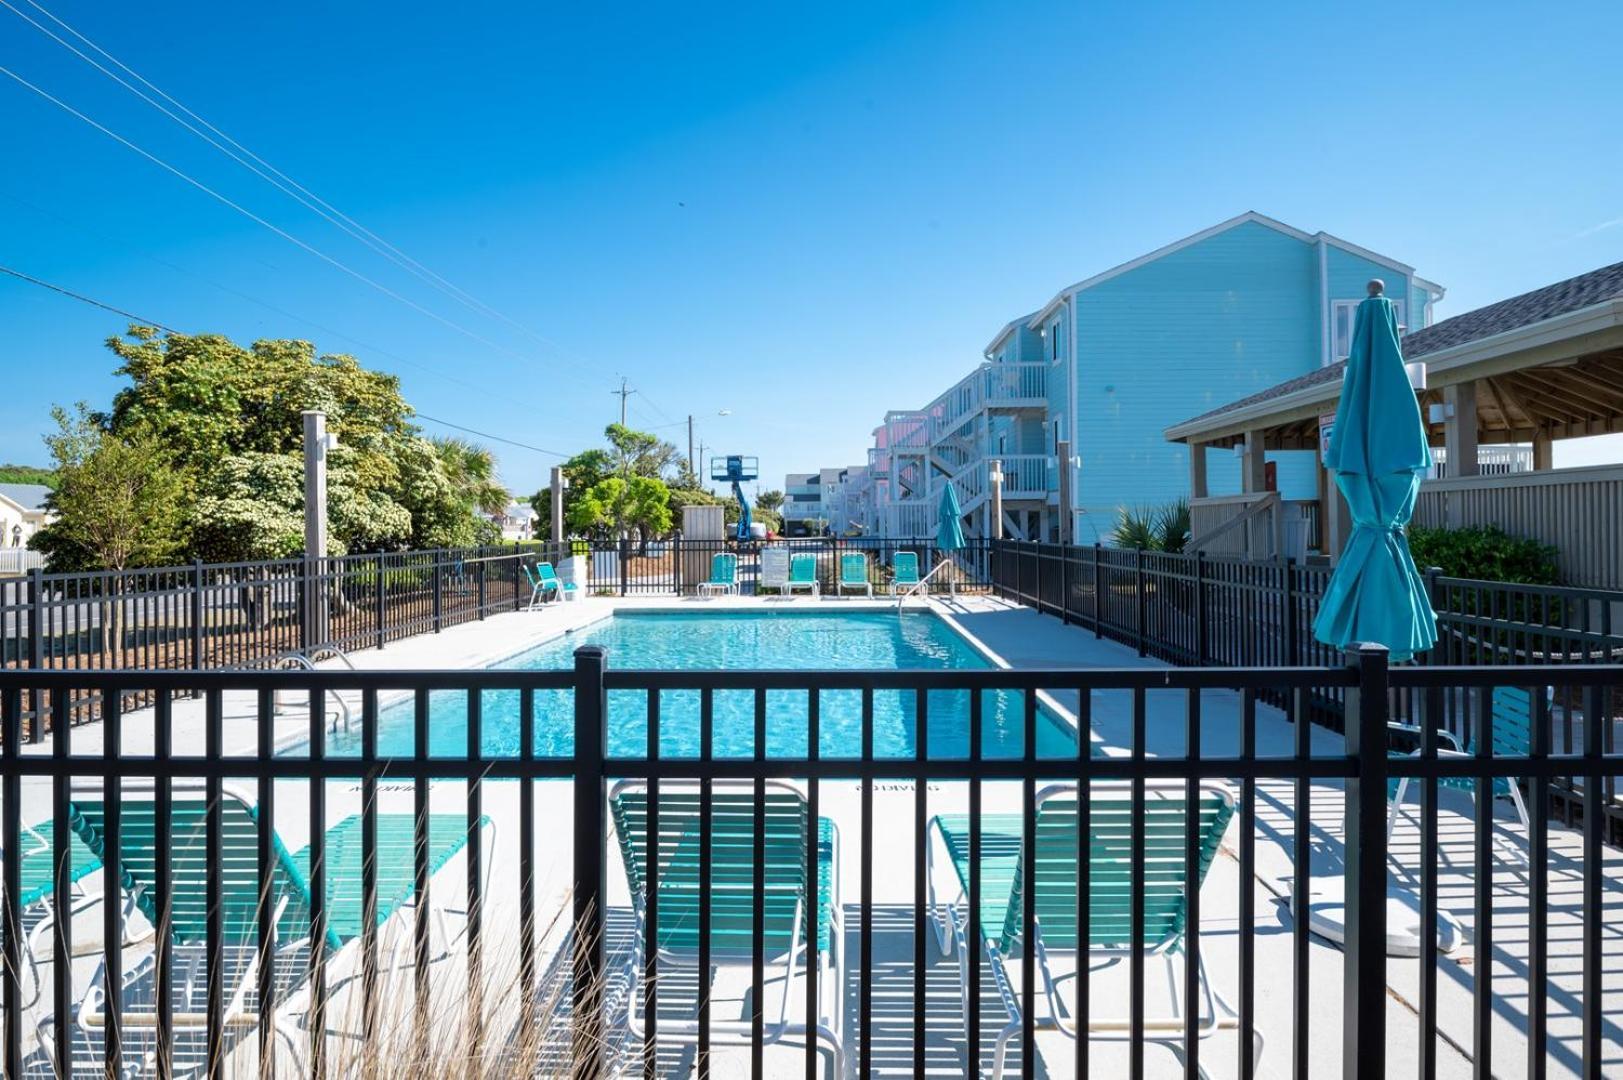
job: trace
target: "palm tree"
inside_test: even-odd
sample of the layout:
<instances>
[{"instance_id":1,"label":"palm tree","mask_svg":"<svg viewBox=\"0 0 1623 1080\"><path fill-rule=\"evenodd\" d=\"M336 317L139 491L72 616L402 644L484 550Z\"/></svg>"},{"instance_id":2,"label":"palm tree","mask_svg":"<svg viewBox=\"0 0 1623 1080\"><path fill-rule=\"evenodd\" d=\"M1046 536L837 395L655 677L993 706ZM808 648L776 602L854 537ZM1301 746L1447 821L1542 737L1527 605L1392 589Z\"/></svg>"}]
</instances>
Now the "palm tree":
<instances>
[{"instance_id":1,"label":"palm tree","mask_svg":"<svg viewBox=\"0 0 1623 1080\"><path fill-rule=\"evenodd\" d=\"M758 509L774 513L780 510L785 500L784 492L776 489L758 493L755 499L755 504Z\"/></svg>"},{"instance_id":2,"label":"palm tree","mask_svg":"<svg viewBox=\"0 0 1623 1080\"><path fill-rule=\"evenodd\" d=\"M488 448L458 437L436 437L433 441L448 478L473 508L487 515L498 515L503 513L511 500L510 494L499 481L496 459Z\"/></svg>"}]
</instances>

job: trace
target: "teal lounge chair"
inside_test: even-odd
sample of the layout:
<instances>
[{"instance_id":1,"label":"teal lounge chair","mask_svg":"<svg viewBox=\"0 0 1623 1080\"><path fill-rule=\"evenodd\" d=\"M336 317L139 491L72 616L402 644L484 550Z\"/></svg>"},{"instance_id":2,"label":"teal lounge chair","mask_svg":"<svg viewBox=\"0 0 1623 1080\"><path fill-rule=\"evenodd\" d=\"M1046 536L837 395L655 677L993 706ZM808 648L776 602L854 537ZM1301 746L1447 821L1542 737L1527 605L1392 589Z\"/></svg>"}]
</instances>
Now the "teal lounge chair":
<instances>
[{"instance_id":1,"label":"teal lounge chair","mask_svg":"<svg viewBox=\"0 0 1623 1080\"><path fill-rule=\"evenodd\" d=\"M563 581L557 574L551 563L543 561L537 564L532 572L528 566L521 563L526 579L532 589L528 609L533 609L545 601L548 594L567 600L574 599L577 593L576 583Z\"/></svg>"},{"instance_id":2,"label":"teal lounge chair","mask_svg":"<svg viewBox=\"0 0 1623 1080\"><path fill-rule=\"evenodd\" d=\"M1003 1076L1009 1042L1020 1034L1023 1005L1005 965L1009 957L1037 963L1047 1001L1047 1016L1034 1017L1035 1026L1079 1038L1077 1020L1051 966L1056 955L1071 955L1079 972L1122 962L1132 956L1130 889L1132 804L1127 783L1095 782L1090 789L1089 926L1085 941L1078 931L1075 907L1080 881L1076 858L1079 790L1075 784L1056 784L1038 793L1035 829L1035 932L1028 936L1022 924L1022 880L1026 872L1020 814L982 815L980 941L1010 1019L994 1043L993 1080ZM1147 783L1143 819L1144 883L1142 949L1165 958L1174 1015L1161 1018L1145 1013L1146 1039L1165 1042L1180 1058L1184 1027L1177 962L1186 930L1185 796L1183 783ZM934 864L937 843L930 844L929 903L943 955L957 949L964 1008L968 1015L968 963L979 961L967 940L969 824L967 815L938 815L929 826L949 860L960 889L951 904L936 899ZM1197 808L1200 860L1194 876L1202 883L1234 811L1233 794L1221 783L1203 782ZM1200 1037L1237 1025L1237 1014L1209 983L1202 958L1199 971L1202 999L1197 1005ZM1129 1038L1127 1016L1089 1015L1088 1039ZM1253 1053L1260 1061L1262 1045L1259 1033Z\"/></svg>"},{"instance_id":3,"label":"teal lounge chair","mask_svg":"<svg viewBox=\"0 0 1623 1080\"><path fill-rule=\"evenodd\" d=\"M858 589L871 598L874 594L868 571L869 564L867 556L860 552L846 552L841 554L839 561L839 576L837 580L837 595L844 595L846 589Z\"/></svg>"},{"instance_id":4,"label":"teal lounge chair","mask_svg":"<svg viewBox=\"0 0 1623 1080\"><path fill-rule=\"evenodd\" d=\"M910 551L896 551L892 558L893 577L892 582L892 594L899 594L920 584L918 553Z\"/></svg>"},{"instance_id":5,"label":"teal lounge chair","mask_svg":"<svg viewBox=\"0 0 1623 1080\"><path fill-rule=\"evenodd\" d=\"M20 836L20 876L19 910L25 931L21 943L21 954L27 969L27 980L19 973L22 1009L30 1008L38 999L40 988L38 968L39 949L46 940L58 914L52 901L55 883L55 862L51 837L37 828L23 825ZM66 912L70 919L100 903L102 895L84 893L81 881L102 868L101 860L75 834L70 843L69 879L74 888Z\"/></svg>"},{"instance_id":6,"label":"teal lounge chair","mask_svg":"<svg viewBox=\"0 0 1623 1080\"><path fill-rule=\"evenodd\" d=\"M1527 688L1495 687L1492 692L1490 741L1495 755L1530 757L1532 747L1533 699ZM1509 797L1523 828L1530 830L1530 819L1519 785L1510 777L1498 777L1491 781L1494 799ZM1405 777L1390 782L1394 797L1390 810L1387 839L1389 849L1406 794L1412 778ZM1437 755L1441 757L1474 757L1477 749L1474 739L1461 750L1451 734L1439 730ZM1438 779L1439 787L1467 791L1475 798L1476 779L1469 777L1443 777ZM1418 729L1403 728L1404 732L1413 730L1418 738ZM1418 756L1422 751L1415 749L1412 756Z\"/></svg>"},{"instance_id":7,"label":"teal lounge chair","mask_svg":"<svg viewBox=\"0 0 1623 1080\"><path fill-rule=\"evenodd\" d=\"M124 982L121 1017L127 1045L134 1032L152 1033L156 1023L156 993L173 995L176 1040L207 1040L205 964L208 878L219 879L226 964L233 981L227 985L224 1019L227 1032L242 1033L257 1027L257 901L260 894L257 853L258 814L250 795L232 785L223 785L221 806L223 859L217 867L207 860L207 801L202 783L176 780L172 786L170 927L178 986L153 987L154 959L151 955L133 965ZM278 988L277 1029L295 1059L301 1062L309 1035L289 1021L309 1011L306 986L311 931L310 848L290 855L278 836L273 842L275 862L267 883L275 921L273 951ZM361 815L352 815L326 831L324 857L328 959L333 959L360 940L364 926L361 892ZM155 927L158 923L154 852L157 846L152 781L125 780L121 804L120 837L121 868L132 903ZM415 883L413 814L379 814L375 860L378 927L412 903ZM75 792L69 809L75 833L97 855L105 853L105 809L99 784ZM470 835L464 815L431 815L427 824L431 875L462 849ZM72 1017L87 1043L106 1027L106 970L100 966ZM440 930L443 957L454 941L446 925L444 906L429 913ZM385 973L402 967L408 935L398 936ZM41 1024L42 1044L53 1049L46 1027L55 1021L47 1017ZM207 1060L201 1048L184 1056ZM477 827L493 828L488 816Z\"/></svg>"},{"instance_id":8,"label":"teal lounge chair","mask_svg":"<svg viewBox=\"0 0 1623 1080\"><path fill-rule=\"evenodd\" d=\"M737 555L732 553L723 552L714 554L711 563L711 575L709 580L698 584L697 591L700 596L722 593L738 595L737 568Z\"/></svg>"},{"instance_id":9,"label":"teal lounge chair","mask_svg":"<svg viewBox=\"0 0 1623 1080\"><path fill-rule=\"evenodd\" d=\"M818 580L816 555L811 553L798 553L791 556L789 577L785 589L786 593L792 596L796 591L803 590L815 598L820 592L820 585Z\"/></svg>"},{"instance_id":10,"label":"teal lounge chair","mask_svg":"<svg viewBox=\"0 0 1623 1080\"><path fill-rule=\"evenodd\" d=\"M808 917L806 829L809 810L803 793L785 781L766 781L763 954L768 968L762 988L773 1004L763 1002L765 1043L773 1043L788 1035L807 1035L807 1024L790 1019L791 984L807 962L808 943L815 941L820 1009L811 1034L831 1045L836 1078L847 1075L842 1030L844 1010L843 925L841 921L838 829L828 818L818 818L816 910ZM609 792L610 807L624 862L635 915L635 943L628 953L627 1019L633 1036L640 1040L643 1031L641 977L646 934L656 934L660 973L697 965L699 941L699 787L691 782L664 782L659 793L658 884L658 926L648 927L645 908L650 850L647 820L649 790L645 781L631 780L618 783ZM748 781L716 781L712 787L711 964L750 966L753 960L754 786ZM752 1022L711 1017L711 1043L750 1044ZM696 1043L698 1021L659 1017L658 1035L661 1042ZM698 993L709 994L710 974L701 972Z\"/></svg>"}]
</instances>

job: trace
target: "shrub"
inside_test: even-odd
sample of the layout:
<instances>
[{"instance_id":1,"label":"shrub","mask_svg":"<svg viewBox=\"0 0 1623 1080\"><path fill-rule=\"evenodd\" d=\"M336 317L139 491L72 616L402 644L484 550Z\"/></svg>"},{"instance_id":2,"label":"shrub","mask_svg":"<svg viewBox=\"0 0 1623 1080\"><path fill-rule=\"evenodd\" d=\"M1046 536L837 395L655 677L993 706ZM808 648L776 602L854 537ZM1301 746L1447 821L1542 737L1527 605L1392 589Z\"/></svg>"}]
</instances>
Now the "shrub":
<instances>
[{"instance_id":1,"label":"shrub","mask_svg":"<svg viewBox=\"0 0 1623 1080\"><path fill-rule=\"evenodd\" d=\"M1190 513L1187 501L1180 499L1159 508L1121 507L1118 513L1118 521L1110 536L1111 545L1128 549L1141 548L1148 551L1174 553L1182 553L1190 537Z\"/></svg>"},{"instance_id":2,"label":"shrub","mask_svg":"<svg viewBox=\"0 0 1623 1080\"><path fill-rule=\"evenodd\" d=\"M1439 567L1446 576L1522 584L1558 584L1557 548L1531 539L1511 536L1496 526L1478 526L1456 529L1411 527L1407 530L1410 548L1418 568Z\"/></svg>"}]
</instances>

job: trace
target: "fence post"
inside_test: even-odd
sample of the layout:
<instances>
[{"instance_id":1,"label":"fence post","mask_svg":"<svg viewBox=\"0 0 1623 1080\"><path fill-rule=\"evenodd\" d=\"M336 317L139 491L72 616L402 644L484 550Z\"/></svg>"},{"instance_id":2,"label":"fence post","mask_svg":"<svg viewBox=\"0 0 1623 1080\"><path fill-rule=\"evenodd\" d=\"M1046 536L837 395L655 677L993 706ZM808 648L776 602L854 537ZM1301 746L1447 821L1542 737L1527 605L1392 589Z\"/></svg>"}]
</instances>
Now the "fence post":
<instances>
[{"instance_id":1,"label":"fence post","mask_svg":"<svg viewBox=\"0 0 1623 1080\"><path fill-rule=\"evenodd\" d=\"M604 970L604 917L605 847L604 774L606 693L603 683L608 659L602 646L587 645L575 650L574 711L575 773L574 777L573 1008L573 1077L594 1080L601 1075L603 1036L600 993Z\"/></svg>"},{"instance_id":2,"label":"fence post","mask_svg":"<svg viewBox=\"0 0 1623 1080\"><path fill-rule=\"evenodd\" d=\"M1034 606L1037 613L1042 613L1044 609L1043 582L1043 546L1041 542L1034 542L1032 547L1033 553L1034 579Z\"/></svg>"},{"instance_id":3,"label":"fence post","mask_svg":"<svg viewBox=\"0 0 1623 1080\"><path fill-rule=\"evenodd\" d=\"M1137 643L1137 652L1140 657L1147 656L1146 621L1146 581L1144 571L1144 548L1139 546L1135 548L1135 624Z\"/></svg>"},{"instance_id":4,"label":"fence post","mask_svg":"<svg viewBox=\"0 0 1623 1080\"><path fill-rule=\"evenodd\" d=\"M192 579L192 588L190 600L191 649L192 669L199 670L203 669L204 625L205 611L204 594L205 574L204 563L199 557L193 560Z\"/></svg>"},{"instance_id":5,"label":"fence post","mask_svg":"<svg viewBox=\"0 0 1623 1080\"><path fill-rule=\"evenodd\" d=\"M433 631L438 634L442 629L443 615L443 551L437 550L432 553L433 563L433 578L432 601Z\"/></svg>"},{"instance_id":6,"label":"fence post","mask_svg":"<svg viewBox=\"0 0 1623 1080\"><path fill-rule=\"evenodd\" d=\"M376 556L375 565L376 571L375 592L376 630L377 648L384 648L386 641L386 613L385 556L380 552Z\"/></svg>"},{"instance_id":7,"label":"fence post","mask_svg":"<svg viewBox=\"0 0 1623 1080\"><path fill-rule=\"evenodd\" d=\"M519 542L515 540L513 546L513 559L510 567L513 586L513 608L515 612L521 610L520 569L521 547Z\"/></svg>"},{"instance_id":8,"label":"fence post","mask_svg":"<svg viewBox=\"0 0 1623 1080\"><path fill-rule=\"evenodd\" d=\"M1345 731L1346 751L1357 769L1345 786L1345 956L1343 1077L1348 1080L1369 1076L1369 1048L1386 1046L1387 852L1386 848L1387 780L1387 725L1389 706L1388 651L1383 645L1365 643L1349 648L1349 663L1357 675L1357 684L1348 690ZM1435 933L1429 926L1421 931Z\"/></svg>"},{"instance_id":9,"label":"fence post","mask_svg":"<svg viewBox=\"0 0 1623 1080\"><path fill-rule=\"evenodd\" d=\"M1101 563L1102 543L1095 540L1092 553L1093 561L1092 569L1093 601L1093 619L1096 639L1102 639L1103 633L1103 617L1104 603L1102 589L1102 567Z\"/></svg>"},{"instance_id":10,"label":"fence post","mask_svg":"<svg viewBox=\"0 0 1623 1080\"><path fill-rule=\"evenodd\" d=\"M1205 555L1203 551L1197 550L1194 554L1194 594L1193 601L1195 609L1195 667L1205 667L1208 651L1208 621L1206 607Z\"/></svg>"},{"instance_id":11,"label":"fence post","mask_svg":"<svg viewBox=\"0 0 1623 1080\"><path fill-rule=\"evenodd\" d=\"M37 566L29 569L29 666L31 670L42 670L45 666L45 597L42 568ZM36 689L30 691L32 714L29 730L29 742L34 743L42 742L44 735L45 695Z\"/></svg>"},{"instance_id":12,"label":"fence post","mask_svg":"<svg viewBox=\"0 0 1623 1080\"><path fill-rule=\"evenodd\" d=\"M1426 596L1434 614L1437 614L1440 592L1440 579L1442 572L1441 567L1433 566L1426 569L1425 578ZM1439 633L1427 659L1429 663L1438 664L1447 662L1444 653L1444 636ZM1610 605L1603 603L1602 608L1603 615L1609 615Z\"/></svg>"},{"instance_id":13,"label":"fence post","mask_svg":"<svg viewBox=\"0 0 1623 1080\"><path fill-rule=\"evenodd\" d=\"M1281 603L1284 622L1285 644L1285 654L1284 663L1288 666L1296 666L1304 663L1304 659L1299 656L1300 648L1300 630L1297 609L1297 602L1295 582L1295 563L1293 558L1285 557L1282 572L1282 594Z\"/></svg>"},{"instance_id":14,"label":"fence post","mask_svg":"<svg viewBox=\"0 0 1623 1080\"><path fill-rule=\"evenodd\" d=\"M1063 543L1058 546L1061 573L1060 590L1060 613L1063 625L1069 625L1071 621L1070 588L1070 557L1071 547Z\"/></svg>"},{"instance_id":15,"label":"fence post","mask_svg":"<svg viewBox=\"0 0 1623 1080\"><path fill-rule=\"evenodd\" d=\"M476 600L477 618L482 621L485 617L486 593L486 563L478 552L483 549L475 549Z\"/></svg>"},{"instance_id":16,"label":"fence post","mask_svg":"<svg viewBox=\"0 0 1623 1080\"><path fill-rule=\"evenodd\" d=\"M628 560L629 556L629 548L628 537L622 535L619 539L619 559L620 594L623 598L628 594L629 574Z\"/></svg>"}]
</instances>

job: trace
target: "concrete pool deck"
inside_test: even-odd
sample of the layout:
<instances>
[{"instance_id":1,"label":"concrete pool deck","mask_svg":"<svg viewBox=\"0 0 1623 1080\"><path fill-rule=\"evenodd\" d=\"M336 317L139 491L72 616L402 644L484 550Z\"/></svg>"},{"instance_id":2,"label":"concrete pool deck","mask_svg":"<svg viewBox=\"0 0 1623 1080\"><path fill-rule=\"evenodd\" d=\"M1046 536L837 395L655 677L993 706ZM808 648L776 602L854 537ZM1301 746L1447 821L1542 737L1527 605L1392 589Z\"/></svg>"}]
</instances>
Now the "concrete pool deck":
<instances>
[{"instance_id":1,"label":"concrete pool deck","mask_svg":"<svg viewBox=\"0 0 1623 1080\"><path fill-rule=\"evenodd\" d=\"M1256 878L1240 882L1234 824L1202 890L1201 942L1211 980L1229 999L1237 997L1239 889L1254 892L1257 1024L1267 1041L1259 1075L1288 1075L1291 1052L1291 839L1298 812L1290 782L1258 782ZM358 670L481 667L625 610L895 610L895 601L727 598L704 600L631 597L582 601L498 616L353 655ZM875 787L873 999L875 1071L888 1075L912 1074L913 785L899 781ZM1471 1074L1471 990L1479 964L1473 954L1473 804L1459 792L1441 793L1439 903L1466 927L1466 945L1438 962L1439 1075ZM1524 831L1499 807L1493 892L1493 1072L1524 1073L1528 871L1515 860L1527 848ZM929 602L1012 667L1165 667L1079 628L989 598L966 596ZM1552 824L1549 837L1549 1075L1580 1075L1581 834ZM487 781L482 808L497 824L487 850L486 973L494 1038L515 1015L501 992L516 971L518 785ZM841 828L848 1049L855 1056L860 794L857 783L826 781L821 787L822 812ZM565 904L570 866L567 837L573 810L566 784L537 784L537 909L544 924ZM1605 1043L1609 1070L1623 1069L1623 851L1603 848ZM957 957L943 958L932 947L928 983L926 1066L931 1075L965 1075ZM1314 937L1310 957L1310 1061L1315 1077L1340 1069L1342 952ZM1418 962L1388 960L1388 1060L1398 1073L1417 1058ZM1342 792L1338 782L1311 785L1312 874L1329 878L1340 871ZM1238 750L1239 694L1202 694L1201 752L1216 756ZM1183 693L1149 694L1148 752L1182 754L1185 704ZM1101 753L1121 753L1127 744L1129 695L1102 691L1092 698L1092 736ZM277 782L276 830L291 851L303 847L312 831L306 782ZM610 838L610 967L616 970L629 949L629 900L617 847ZM438 1021L455 1029L465 976L459 954L434 966ZM256 740L251 695L226 695L226 753L251 753ZM715 1017L745 1015L748 969L720 971L712 987ZM1263 756L1289 753L1295 731L1277 709L1258 708L1258 749ZM1233 1032L1219 1032L1201 1045L1202 1063L1213 1076L1235 1075L1240 1048ZM1056 1033L1038 1033L1038 1075L1068 1076L1075 1043ZM203 727L201 703L186 699L174 705L175 746L200 746ZM1420 838L1413 824L1400 822L1393 846L1397 878L1415 880ZM359 784L335 780L327 786L327 827L360 809ZM983 968L983 1068L1005 1015ZM144 709L124 717L124 751L151 752L152 716ZM21 812L25 823L49 822L49 785L25 781ZM770 1075L798 1074L803 1050L788 1041L766 1052ZM1115 1076L1126 1059L1123 1044L1094 1041L1090 1049L1094 1069ZM466 806L463 784L442 781L432 787L431 810L455 813ZM462 897L466 865L459 856L435 877L434 896ZM963 810L965 784L931 784L930 813ZM302 739L309 724L300 701L277 720L278 744ZM1095 1009L1121 999L1126 981L1108 970L1093 975ZM410 785L380 784L379 812L410 812ZM987 782L983 802L988 812L1018 808L1016 786ZM662 984L668 1009L692 1011L693 983L675 978ZM100 912L74 920L77 949L99 948ZM1179 1066L1169 1051L1151 1046L1144 1055L1149 1075L1171 1075ZM74 753L101 752L101 724L73 729ZM1154 961L1146 966L1149 1009L1165 1006L1165 978ZM715 1075L733 1075L746 1050L718 1046ZM1340 753L1341 736L1317 727L1310 732L1315 753ZM691 1065L691 1052L672 1047L660 1059L674 1074ZM97 958L83 955L74 965L75 988L88 986ZM29 1009L25 1031L49 1010L48 999ZM385 927L385 937L410 929L408 914ZM339 957L331 980L337 985L352 958ZM791 986L791 1014L796 1016L805 995ZM1075 709L1073 692L1055 694L1061 708ZM253 1052L249 1045L232 1062L246 1068ZM334 1017L354 1014L335 998ZM51 752L49 741L27 752Z\"/></svg>"}]
</instances>

